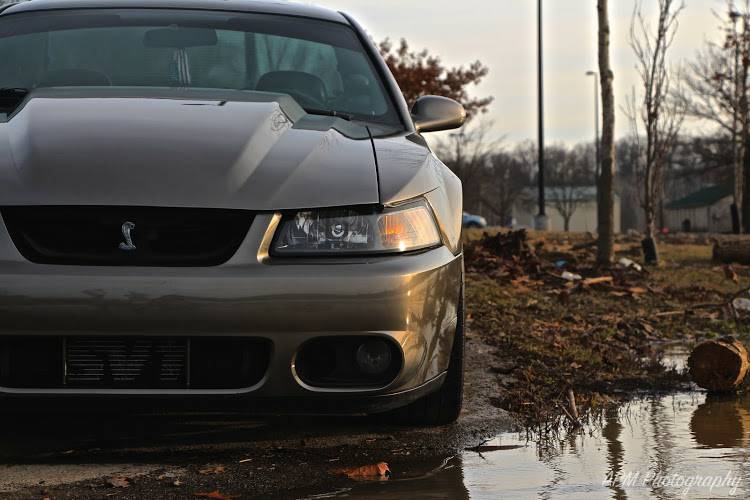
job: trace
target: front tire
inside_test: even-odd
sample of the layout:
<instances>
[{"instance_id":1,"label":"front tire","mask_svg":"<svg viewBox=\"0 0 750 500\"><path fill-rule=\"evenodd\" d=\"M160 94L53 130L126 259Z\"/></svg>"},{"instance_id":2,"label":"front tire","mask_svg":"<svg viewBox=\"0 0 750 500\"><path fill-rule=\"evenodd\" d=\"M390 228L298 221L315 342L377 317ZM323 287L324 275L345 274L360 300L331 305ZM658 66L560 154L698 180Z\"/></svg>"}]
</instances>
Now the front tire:
<instances>
[{"instance_id":1,"label":"front tire","mask_svg":"<svg viewBox=\"0 0 750 500\"><path fill-rule=\"evenodd\" d=\"M464 378L464 354L465 346L464 319L465 313L463 287L462 287L459 301L457 325L448 369L443 385L436 391L402 408L393 411L386 414L389 421L399 425L422 426L436 426L452 424L459 418L462 406Z\"/></svg>"}]
</instances>

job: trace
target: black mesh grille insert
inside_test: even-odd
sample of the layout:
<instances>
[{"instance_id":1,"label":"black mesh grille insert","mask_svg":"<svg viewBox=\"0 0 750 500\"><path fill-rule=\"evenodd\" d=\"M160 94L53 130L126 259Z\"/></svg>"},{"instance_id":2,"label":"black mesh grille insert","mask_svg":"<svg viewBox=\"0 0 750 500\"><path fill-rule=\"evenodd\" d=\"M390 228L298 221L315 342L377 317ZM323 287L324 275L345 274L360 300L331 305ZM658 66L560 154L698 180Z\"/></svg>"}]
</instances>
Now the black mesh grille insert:
<instances>
[{"instance_id":1,"label":"black mesh grille insert","mask_svg":"<svg viewBox=\"0 0 750 500\"><path fill-rule=\"evenodd\" d=\"M241 337L22 337L0 337L0 386L9 388L36 389L240 389L254 386L262 380L269 366L271 354L271 342L265 339Z\"/></svg>"},{"instance_id":2,"label":"black mesh grille insert","mask_svg":"<svg viewBox=\"0 0 750 500\"><path fill-rule=\"evenodd\" d=\"M185 388L187 379L187 343L185 339L121 338L93 338L80 337L65 339L65 386L73 388L152 388L156 389Z\"/></svg>"},{"instance_id":3,"label":"black mesh grille insert","mask_svg":"<svg viewBox=\"0 0 750 500\"><path fill-rule=\"evenodd\" d=\"M239 210L139 207L81 207L35 206L31 207L3 207L0 211L15 245L25 258L33 262L45 264L123 266L213 266L222 264L232 257L248 232L254 216L251 212Z\"/></svg>"}]
</instances>

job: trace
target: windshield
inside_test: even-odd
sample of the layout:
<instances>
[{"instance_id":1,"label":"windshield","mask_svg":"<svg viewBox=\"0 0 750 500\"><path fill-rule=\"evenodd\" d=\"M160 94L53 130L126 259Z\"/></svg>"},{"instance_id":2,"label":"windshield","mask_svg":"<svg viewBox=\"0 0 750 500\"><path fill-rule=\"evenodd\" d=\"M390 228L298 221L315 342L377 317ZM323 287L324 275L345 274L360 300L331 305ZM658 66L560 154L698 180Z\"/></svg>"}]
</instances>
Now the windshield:
<instances>
[{"instance_id":1,"label":"windshield","mask_svg":"<svg viewBox=\"0 0 750 500\"><path fill-rule=\"evenodd\" d=\"M360 120L399 125L399 119L379 77L354 31L348 26L332 22L286 16L202 11L142 9L103 9L28 13L0 17L0 88L26 88L70 86L166 87L247 90L288 94L308 111L335 112Z\"/></svg>"}]
</instances>

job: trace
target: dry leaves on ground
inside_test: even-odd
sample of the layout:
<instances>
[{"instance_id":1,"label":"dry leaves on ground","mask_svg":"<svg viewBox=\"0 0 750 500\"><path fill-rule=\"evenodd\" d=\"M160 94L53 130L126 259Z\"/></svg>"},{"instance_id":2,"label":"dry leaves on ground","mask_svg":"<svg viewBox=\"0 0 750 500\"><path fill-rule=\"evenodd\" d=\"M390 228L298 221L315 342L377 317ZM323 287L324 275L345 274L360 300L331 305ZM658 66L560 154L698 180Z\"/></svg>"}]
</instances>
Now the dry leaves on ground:
<instances>
[{"instance_id":1,"label":"dry leaves on ground","mask_svg":"<svg viewBox=\"0 0 750 500\"><path fill-rule=\"evenodd\" d=\"M128 478L124 477L114 477L107 479L107 484L112 487L121 488L126 488L130 486L130 482Z\"/></svg>"},{"instance_id":2,"label":"dry leaves on ground","mask_svg":"<svg viewBox=\"0 0 750 500\"><path fill-rule=\"evenodd\" d=\"M221 474L225 472L225 467L220 465L215 465L217 466L208 466L198 471L200 475L216 475Z\"/></svg>"},{"instance_id":3,"label":"dry leaves on ground","mask_svg":"<svg viewBox=\"0 0 750 500\"><path fill-rule=\"evenodd\" d=\"M228 495L224 494L217 490L215 490L211 492L198 492L194 493L194 496L197 497L207 498L215 500L229 500L240 497L237 495Z\"/></svg>"},{"instance_id":4,"label":"dry leaves on ground","mask_svg":"<svg viewBox=\"0 0 750 500\"><path fill-rule=\"evenodd\" d=\"M330 471L334 474L341 475L345 475L351 479L359 479L376 478L387 479L391 474L388 464L384 462L367 465L361 467L353 468L340 468Z\"/></svg>"}]
</instances>

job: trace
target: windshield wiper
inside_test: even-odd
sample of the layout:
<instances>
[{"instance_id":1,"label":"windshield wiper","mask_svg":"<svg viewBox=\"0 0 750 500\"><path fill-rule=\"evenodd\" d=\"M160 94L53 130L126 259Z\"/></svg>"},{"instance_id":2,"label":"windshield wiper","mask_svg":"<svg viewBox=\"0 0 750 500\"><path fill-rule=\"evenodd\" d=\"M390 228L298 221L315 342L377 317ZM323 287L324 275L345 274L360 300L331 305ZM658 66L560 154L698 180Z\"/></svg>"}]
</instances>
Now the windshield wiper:
<instances>
[{"instance_id":1,"label":"windshield wiper","mask_svg":"<svg viewBox=\"0 0 750 500\"><path fill-rule=\"evenodd\" d=\"M310 108L304 108L305 112L312 115L329 116L343 119L347 121L351 121L354 119L353 115L333 110L329 110Z\"/></svg>"}]
</instances>

